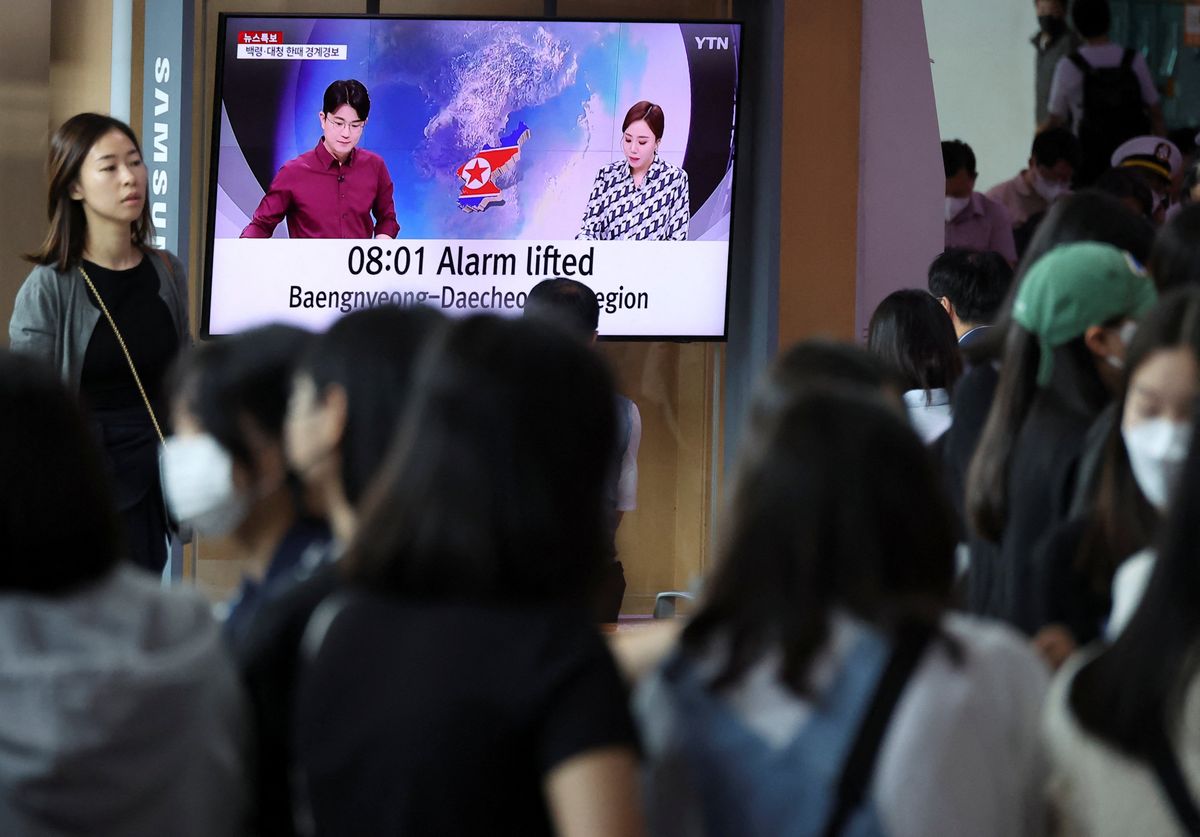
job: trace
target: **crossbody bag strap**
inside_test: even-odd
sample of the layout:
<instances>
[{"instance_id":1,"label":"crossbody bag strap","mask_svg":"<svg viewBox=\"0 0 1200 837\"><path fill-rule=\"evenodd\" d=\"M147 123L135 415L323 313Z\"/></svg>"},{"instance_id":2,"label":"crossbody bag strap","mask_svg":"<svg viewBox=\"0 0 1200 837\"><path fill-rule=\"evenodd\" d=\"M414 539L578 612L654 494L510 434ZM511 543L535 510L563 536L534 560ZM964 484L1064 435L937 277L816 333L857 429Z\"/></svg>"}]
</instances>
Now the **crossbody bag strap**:
<instances>
[{"instance_id":1,"label":"crossbody bag strap","mask_svg":"<svg viewBox=\"0 0 1200 837\"><path fill-rule=\"evenodd\" d=\"M850 751L843 764L837 787L835 801L822 833L827 837L838 837L855 811L860 807L870 784L884 737L904 689L910 680L936 631L931 625L907 625L899 631L890 656L860 726Z\"/></svg>"},{"instance_id":2,"label":"crossbody bag strap","mask_svg":"<svg viewBox=\"0 0 1200 837\"><path fill-rule=\"evenodd\" d=\"M1178 822L1188 835L1200 835L1200 810L1188 786L1180 764L1165 732L1153 744L1151 750L1151 762L1161 790L1166 797Z\"/></svg>"},{"instance_id":3,"label":"crossbody bag strap","mask_svg":"<svg viewBox=\"0 0 1200 837\"><path fill-rule=\"evenodd\" d=\"M126 360L149 415L155 431L161 443L166 442L155 413L122 335L105 303L84 267L81 264L78 268L91 292L96 299L101 311L111 327Z\"/></svg>"}]
</instances>

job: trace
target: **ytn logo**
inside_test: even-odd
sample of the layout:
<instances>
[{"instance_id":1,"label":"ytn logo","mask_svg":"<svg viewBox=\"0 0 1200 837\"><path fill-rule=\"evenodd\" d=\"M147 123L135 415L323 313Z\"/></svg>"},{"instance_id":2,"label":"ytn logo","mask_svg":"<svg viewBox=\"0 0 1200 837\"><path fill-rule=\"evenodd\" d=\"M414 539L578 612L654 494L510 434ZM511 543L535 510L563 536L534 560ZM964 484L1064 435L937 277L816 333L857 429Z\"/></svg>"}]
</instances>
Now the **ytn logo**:
<instances>
[{"instance_id":1,"label":"ytn logo","mask_svg":"<svg viewBox=\"0 0 1200 837\"><path fill-rule=\"evenodd\" d=\"M729 37L706 36L708 37L695 36L696 45L697 49L714 49L729 50Z\"/></svg>"}]
</instances>

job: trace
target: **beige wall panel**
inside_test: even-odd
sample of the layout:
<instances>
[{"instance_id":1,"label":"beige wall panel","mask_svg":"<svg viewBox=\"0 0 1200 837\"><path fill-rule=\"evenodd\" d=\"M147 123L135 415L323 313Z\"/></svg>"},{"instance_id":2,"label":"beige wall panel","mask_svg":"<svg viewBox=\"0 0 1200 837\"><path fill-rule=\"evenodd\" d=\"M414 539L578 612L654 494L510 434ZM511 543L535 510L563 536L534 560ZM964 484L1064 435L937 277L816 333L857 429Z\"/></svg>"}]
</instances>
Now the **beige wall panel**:
<instances>
[{"instance_id":1,"label":"beige wall panel","mask_svg":"<svg viewBox=\"0 0 1200 837\"><path fill-rule=\"evenodd\" d=\"M145 0L133 0L132 49L131 97L130 110L130 123L140 135L142 122L142 102L144 90L144 78L143 69L145 50Z\"/></svg>"},{"instance_id":2,"label":"beige wall panel","mask_svg":"<svg viewBox=\"0 0 1200 837\"><path fill-rule=\"evenodd\" d=\"M39 246L45 231L46 153L50 128L50 98L51 15L48 3L5 3L5 26L0 29L0 109L11 128L0 133L0 179L5 185L6 200L0 202L0 346L8 344L8 326L14 297L31 266L19 256Z\"/></svg>"},{"instance_id":3,"label":"beige wall panel","mask_svg":"<svg viewBox=\"0 0 1200 837\"><path fill-rule=\"evenodd\" d=\"M619 391L637 402L642 420L642 437L639 455L638 509L625 515L617 539L619 557L624 565L627 587L623 613L649 613L653 608L655 594L662 591L685 589L706 565L711 534L712 445L718 435L713 425L713 371L718 345L698 344L650 343L602 344L601 349L615 370Z\"/></svg>"},{"instance_id":4,"label":"beige wall panel","mask_svg":"<svg viewBox=\"0 0 1200 837\"><path fill-rule=\"evenodd\" d=\"M805 336L819 335L853 339L856 308L857 258L857 215L861 41L861 4L838 0L792 0L786 4L782 179L779 311L779 346L784 347Z\"/></svg>"},{"instance_id":5,"label":"beige wall panel","mask_svg":"<svg viewBox=\"0 0 1200 837\"><path fill-rule=\"evenodd\" d=\"M52 16L51 47L51 125L57 126L76 113L88 111L108 113L110 104L112 25L112 0L53 0L50 4Z\"/></svg>"}]
</instances>

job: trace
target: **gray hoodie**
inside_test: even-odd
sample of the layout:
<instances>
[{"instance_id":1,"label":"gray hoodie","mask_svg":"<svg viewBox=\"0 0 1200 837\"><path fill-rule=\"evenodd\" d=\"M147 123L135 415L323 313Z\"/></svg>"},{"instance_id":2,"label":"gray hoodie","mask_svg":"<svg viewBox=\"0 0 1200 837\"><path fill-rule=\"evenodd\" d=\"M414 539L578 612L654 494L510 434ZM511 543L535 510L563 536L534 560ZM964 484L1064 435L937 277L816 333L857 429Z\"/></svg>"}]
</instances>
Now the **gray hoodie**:
<instances>
[{"instance_id":1,"label":"gray hoodie","mask_svg":"<svg viewBox=\"0 0 1200 837\"><path fill-rule=\"evenodd\" d=\"M163 590L155 578L124 565L96 585L62 598L0 592L0 835L157 835L218 837L242 832L248 803L246 769L243 750L245 717L240 687L206 603L189 590Z\"/></svg>"}]
</instances>

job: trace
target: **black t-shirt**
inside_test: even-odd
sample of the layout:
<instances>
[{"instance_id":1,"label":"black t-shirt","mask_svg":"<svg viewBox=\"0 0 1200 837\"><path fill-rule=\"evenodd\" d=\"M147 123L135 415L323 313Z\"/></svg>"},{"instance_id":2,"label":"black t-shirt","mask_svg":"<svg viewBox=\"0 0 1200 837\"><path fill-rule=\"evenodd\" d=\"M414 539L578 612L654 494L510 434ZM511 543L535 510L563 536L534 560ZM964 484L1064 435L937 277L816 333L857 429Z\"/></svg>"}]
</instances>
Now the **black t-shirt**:
<instances>
[{"instance_id":1,"label":"black t-shirt","mask_svg":"<svg viewBox=\"0 0 1200 837\"><path fill-rule=\"evenodd\" d=\"M121 332L147 394L157 409L161 401L164 377L179 348L179 341L169 309L159 294L160 279L148 254L136 267L116 272L84 260L83 265ZM94 409L120 409L141 405L143 401L113 330L102 313L87 346L81 373L81 396ZM100 308L90 289L87 296L94 308Z\"/></svg>"},{"instance_id":2,"label":"black t-shirt","mask_svg":"<svg viewBox=\"0 0 1200 837\"><path fill-rule=\"evenodd\" d=\"M554 833L541 784L548 773L568 759L589 750L614 745L636 746L625 690L606 645L584 614L560 609L456 603L420 603L356 594L337 616L302 679L295 713L295 755L318 834L533 835Z\"/></svg>"}]
</instances>

